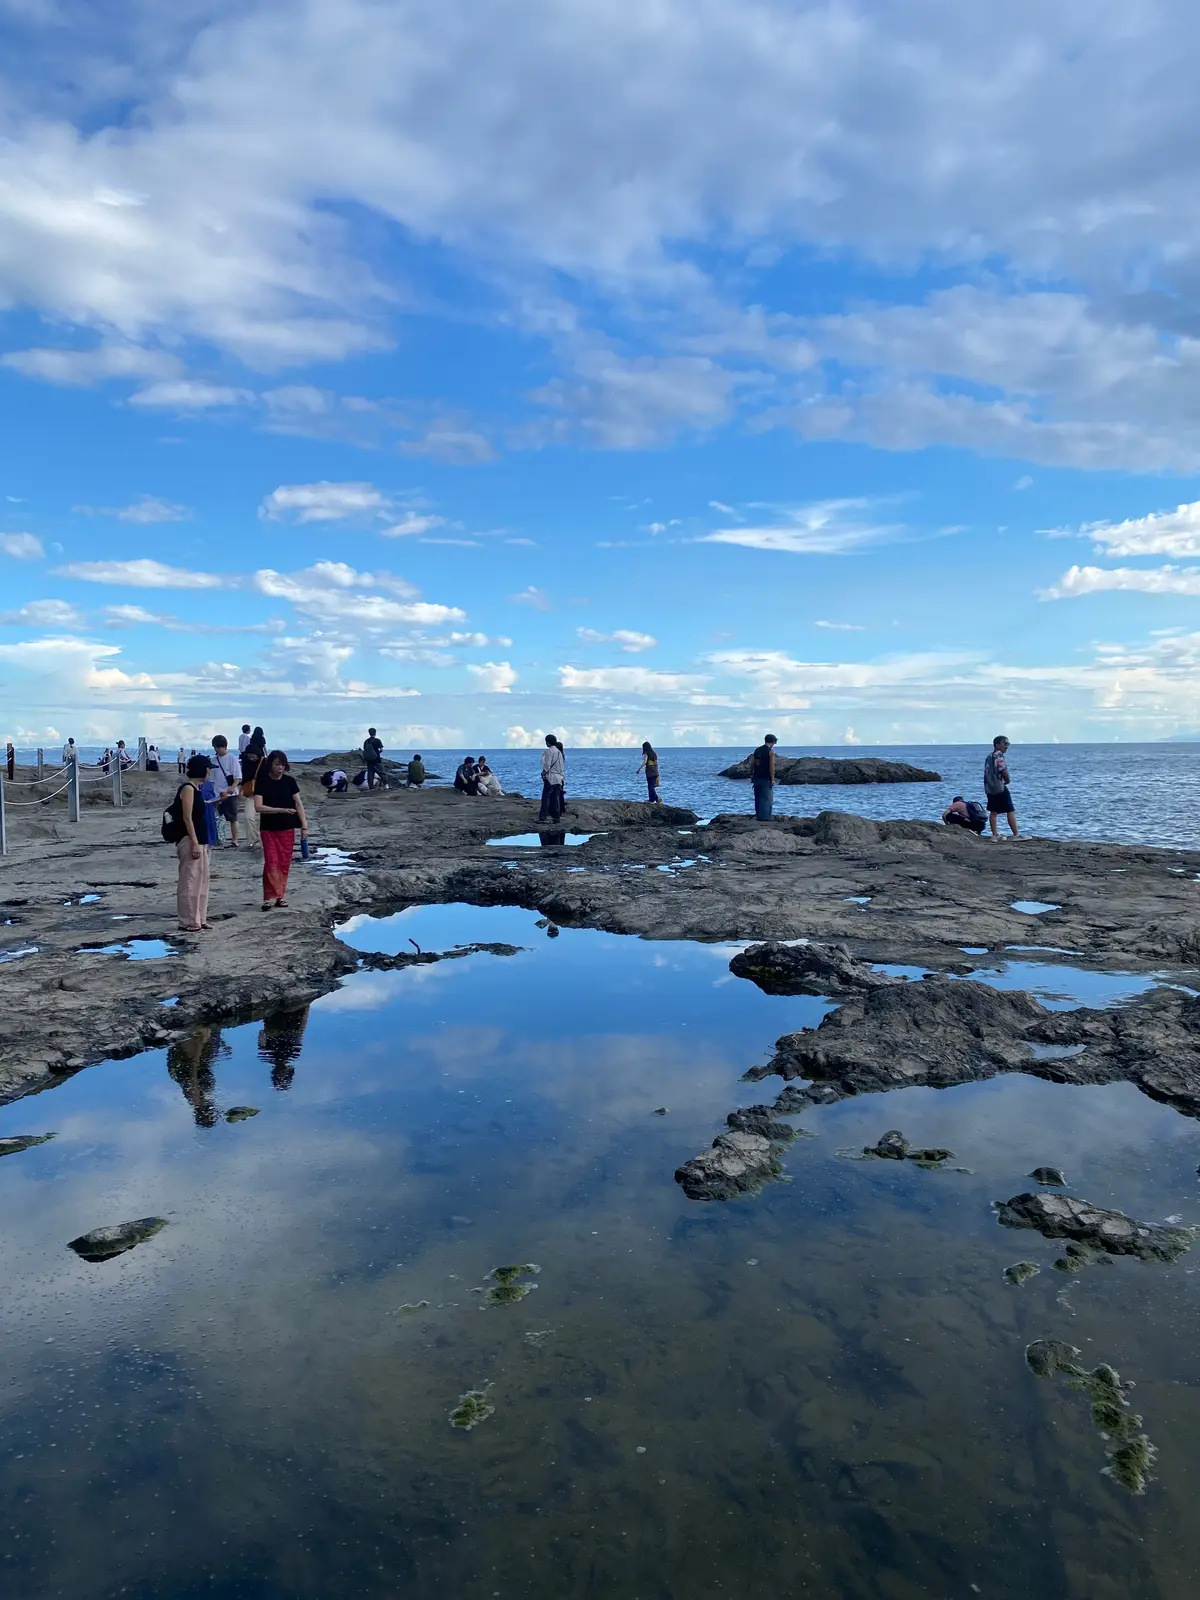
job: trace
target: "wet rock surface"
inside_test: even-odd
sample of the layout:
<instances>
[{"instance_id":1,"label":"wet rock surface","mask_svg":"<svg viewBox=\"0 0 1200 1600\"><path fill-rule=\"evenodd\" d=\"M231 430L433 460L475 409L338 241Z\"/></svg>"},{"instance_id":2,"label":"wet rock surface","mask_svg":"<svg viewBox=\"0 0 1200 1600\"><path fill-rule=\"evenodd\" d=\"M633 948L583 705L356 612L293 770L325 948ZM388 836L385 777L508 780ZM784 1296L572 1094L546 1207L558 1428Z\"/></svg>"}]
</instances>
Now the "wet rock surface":
<instances>
[{"instance_id":1,"label":"wet rock surface","mask_svg":"<svg viewBox=\"0 0 1200 1600\"><path fill-rule=\"evenodd\" d=\"M682 1187L686 1196L694 1200L730 1200L741 1194L756 1193L781 1171L776 1141L754 1132L731 1131L716 1137L711 1148L681 1165L675 1172L675 1179Z\"/></svg>"},{"instance_id":2,"label":"wet rock surface","mask_svg":"<svg viewBox=\"0 0 1200 1600\"><path fill-rule=\"evenodd\" d=\"M174 921L175 856L157 834L161 812L178 786L175 773L126 774L124 810L90 800L78 826L50 806L12 820L9 855L0 861L0 920L21 919L9 932L11 945L34 952L4 965L9 1023L0 1042L0 1103L42 1089L94 1061L170 1045L199 1025L244 1022L309 1003L359 967L362 957L335 936L334 926L353 913L385 914L413 903L511 904L535 910L559 928L591 927L655 939L809 941L827 951L828 992L849 1012L879 996L921 990L923 984L872 983L871 962L915 964L941 972L971 966L960 946L997 950L1028 937L1028 920L1012 910L1014 900L1040 900L1061 907L1041 920L1046 942L1071 948L1087 966L1160 970L1190 978L1200 957L1200 911L1190 877L1200 869L1198 853L1027 839L1014 848L992 848L932 821L877 822L839 812L760 823L745 815L720 815L700 829L692 812L669 806L569 798L566 825L595 835L577 849L530 851L510 860L487 839L530 830L535 803L514 797L479 801L443 788L329 796L319 785L322 762L297 767L317 848L352 853L357 871L333 876L313 862L293 864L288 911L268 920L257 911L261 857L243 849L214 854L210 933L181 936ZM1008 1038L999 1019L970 1047L952 1042L930 1077L917 1070L915 1036L902 1050L906 1072L890 1074L882 1058L867 1068L848 1016L838 1024L838 1044L849 1051L846 1091L1023 1069L1071 1083L1127 1077L1174 1105L1200 1107L1190 1000L1150 998L1130 1008L1037 1024L1028 1015ZM174 951L159 961L122 963L120 993L113 995L109 964L72 954L81 944L111 938L116 917L124 936L166 939ZM1015 1046L1025 1022L1031 1039L1087 1046L1074 1059L1028 1064ZM828 1029L819 1042L827 1089L840 1094L834 1034ZM822 982L814 967L805 978L773 953L763 975L782 983ZM882 1021L900 1032L908 997Z\"/></svg>"},{"instance_id":3,"label":"wet rock surface","mask_svg":"<svg viewBox=\"0 0 1200 1600\"><path fill-rule=\"evenodd\" d=\"M868 757L852 758L801 757L790 758L777 755L775 763L775 782L784 786L845 784L849 785L924 782L941 782L940 773L903 763ZM749 757L720 771L718 776L734 779L749 779L751 774Z\"/></svg>"},{"instance_id":4,"label":"wet rock surface","mask_svg":"<svg viewBox=\"0 0 1200 1600\"><path fill-rule=\"evenodd\" d=\"M149 1217L114 1225L99 1227L69 1241L69 1248L84 1260L93 1263L104 1262L128 1251L153 1237L169 1225L165 1218Z\"/></svg>"},{"instance_id":5,"label":"wet rock surface","mask_svg":"<svg viewBox=\"0 0 1200 1600\"><path fill-rule=\"evenodd\" d=\"M753 945L733 956L729 970L736 976L749 979L766 993L774 995L804 994L843 995L872 990L900 983L900 979L878 972L868 963L854 958L845 946L790 945L772 941Z\"/></svg>"},{"instance_id":6,"label":"wet rock surface","mask_svg":"<svg viewBox=\"0 0 1200 1600\"><path fill-rule=\"evenodd\" d=\"M1049 1239L1067 1239L1087 1249L1118 1256L1134 1256L1144 1261L1171 1263L1190 1249L1195 1237L1195 1229L1137 1222L1123 1213L1098 1206L1068 1195L1029 1191L997 1204L997 1220L1005 1227L1034 1229ZM1073 1259L1084 1260L1077 1251Z\"/></svg>"},{"instance_id":7,"label":"wet rock surface","mask_svg":"<svg viewBox=\"0 0 1200 1600\"><path fill-rule=\"evenodd\" d=\"M434 964L440 961L458 959L481 953L502 957L518 955L523 947L501 942L482 942L457 946L438 952L417 951L386 954L375 952L360 952L360 965L367 970L402 970L409 967Z\"/></svg>"},{"instance_id":8,"label":"wet rock surface","mask_svg":"<svg viewBox=\"0 0 1200 1600\"><path fill-rule=\"evenodd\" d=\"M1040 1184L1050 1186L1065 1187L1067 1180L1062 1171L1058 1168L1046 1166L1038 1166L1029 1175L1032 1179Z\"/></svg>"},{"instance_id":9,"label":"wet rock surface","mask_svg":"<svg viewBox=\"0 0 1200 1600\"><path fill-rule=\"evenodd\" d=\"M7 1156L20 1153L48 1142L56 1136L52 1132L41 1135L22 1135L0 1138L0 1157Z\"/></svg>"}]
</instances>

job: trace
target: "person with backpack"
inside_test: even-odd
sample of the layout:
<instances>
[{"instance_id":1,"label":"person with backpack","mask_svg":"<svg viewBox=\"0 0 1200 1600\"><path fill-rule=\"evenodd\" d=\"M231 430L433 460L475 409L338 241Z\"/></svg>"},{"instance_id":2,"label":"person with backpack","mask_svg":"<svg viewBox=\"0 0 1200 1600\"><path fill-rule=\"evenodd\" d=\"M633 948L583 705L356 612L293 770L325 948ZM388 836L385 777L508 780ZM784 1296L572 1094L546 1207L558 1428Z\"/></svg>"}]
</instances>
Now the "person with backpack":
<instances>
[{"instance_id":1,"label":"person with backpack","mask_svg":"<svg viewBox=\"0 0 1200 1600\"><path fill-rule=\"evenodd\" d=\"M750 772L754 797L755 815L757 820L770 820L773 813L773 791L775 784L775 747L778 741L775 735L768 733L764 738L764 742L750 756Z\"/></svg>"},{"instance_id":2,"label":"person with backpack","mask_svg":"<svg viewBox=\"0 0 1200 1600\"><path fill-rule=\"evenodd\" d=\"M998 816L1004 813L1012 838L1018 838L1019 834L1015 809L1009 786L1010 777L1006 756L1011 744L1006 736L996 736L993 741L993 748L984 763L984 785L991 832L994 839L999 840Z\"/></svg>"},{"instance_id":3,"label":"person with backpack","mask_svg":"<svg viewBox=\"0 0 1200 1600\"><path fill-rule=\"evenodd\" d=\"M375 728L371 726L368 730L368 737L364 742L362 748L366 774L366 785L368 789L375 787L377 782L381 787L387 787L382 763L384 746L378 736Z\"/></svg>"},{"instance_id":4,"label":"person with backpack","mask_svg":"<svg viewBox=\"0 0 1200 1600\"><path fill-rule=\"evenodd\" d=\"M637 770L639 775L644 771L650 803L660 803L660 798L658 793L659 771L658 757L649 741L644 741L642 747L642 760Z\"/></svg>"},{"instance_id":5,"label":"person with backpack","mask_svg":"<svg viewBox=\"0 0 1200 1600\"><path fill-rule=\"evenodd\" d=\"M265 733L260 726L256 726L240 756L241 773L242 817L248 849L261 849L260 821L254 800L254 783L256 775L266 755Z\"/></svg>"},{"instance_id":6,"label":"person with backpack","mask_svg":"<svg viewBox=\"0 0 1200 1600\"><path fill-rule=\"evenodd\" d=\"M210 851L217 838L215 804L205 790L212 792L213 786L208 782L209 760L207 756L193 755L187 762L185 779L163 817L162 834L164 840L175 845L178 861L177 896L177 916L180 931L194 933L208 928L207 915L210 879Z\"/></svg>"},{"instance_id":7,"label":"person with backpack","mask_svg":"<svg viewBox=\"0 0 1200 1600\"><path fill-rule=\"evenodd\" d=\"M961 795L956 795L942 816L943 825L964 828L978 835L983 835L987 825L987 814L983 806L977 801L966 801Z\"/></svg>"}]
</instances>

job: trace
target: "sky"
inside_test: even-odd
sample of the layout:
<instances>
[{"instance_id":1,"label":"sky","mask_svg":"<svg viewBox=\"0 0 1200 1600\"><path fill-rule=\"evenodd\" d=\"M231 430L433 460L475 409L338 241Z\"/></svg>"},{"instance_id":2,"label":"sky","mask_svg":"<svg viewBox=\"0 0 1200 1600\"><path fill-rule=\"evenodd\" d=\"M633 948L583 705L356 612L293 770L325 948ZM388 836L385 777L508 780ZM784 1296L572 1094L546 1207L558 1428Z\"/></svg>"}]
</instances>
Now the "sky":
<instances>
[{"instance_id":1,"label":"sky","mask_svg":"<svg viewBox=\"0 0 1200 1600\"><path fill-rule=\"evenodd\" d=\"M168 746L258 722L281 744L344 749L376 724L388 747L524 746L553 730L575 745L742 745L771 728L788 745L1158 739L1200 728L1200 98L1200 14L1153 0L917 0L903 7L872 0L174 0L0 0L0 730L23 746L147 735Z\"/></svg>"}]
</instances>

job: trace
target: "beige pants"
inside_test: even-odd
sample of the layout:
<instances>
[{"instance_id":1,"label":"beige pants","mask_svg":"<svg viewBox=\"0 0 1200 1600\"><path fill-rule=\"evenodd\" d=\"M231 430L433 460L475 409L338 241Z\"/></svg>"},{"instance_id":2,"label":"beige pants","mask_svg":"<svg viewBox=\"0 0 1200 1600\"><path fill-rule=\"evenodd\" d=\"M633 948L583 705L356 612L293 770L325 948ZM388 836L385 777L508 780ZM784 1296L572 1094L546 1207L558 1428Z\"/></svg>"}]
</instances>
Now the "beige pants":
<instances>
[{"instance_id":1,"label":"beige pants","mask_svg":"<svg viewBox=\"0 0 1200 1600\"><path fill-rule=\"evenodd\" d=\"M247 846L255 849L260 843L260 817L255 807L254 796L243 797L242 804L242 821L244 826Z\"/></svg>"},{"instance_id":2,"label":"beige pants","mask_svg":"<svg viewBox=\"0 0 1200 1600\"><path fill-rule=\"evenodd\" d=\"M177 911L179 925L184 928L192 928L205 924L207 917L210 876L210 846L201 845L199 860L193 860L191 840L185 837L176 844L179 867L177 887Z\"/></svg>"}]
</instances>

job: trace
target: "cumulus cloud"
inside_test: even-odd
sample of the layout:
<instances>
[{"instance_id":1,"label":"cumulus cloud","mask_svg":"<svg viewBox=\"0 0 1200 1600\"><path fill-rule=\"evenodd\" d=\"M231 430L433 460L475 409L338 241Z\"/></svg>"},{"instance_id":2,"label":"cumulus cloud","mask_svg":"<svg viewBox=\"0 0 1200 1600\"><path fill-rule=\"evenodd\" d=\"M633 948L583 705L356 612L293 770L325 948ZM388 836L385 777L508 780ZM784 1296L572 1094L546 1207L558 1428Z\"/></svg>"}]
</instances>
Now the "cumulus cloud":
<instances>
[{"instance_id":1,"label":"cumulus cloud","mask_svg":"<svg viewBox=\"0 0 1200 1600\"><path fill-rule=\"evenodd\" d=\"M1076 530L1059 529L1048 530L1051 537L1066 537L1074 535L1092 540L1100 552L1115 557L1144 556L1200 556L1200 501L1178 505L1174 510L1158 512L1118 522L1088 522Z\"/></svg>"},{"instance_id":2,"label":"cumulus cloud","mask_svg":"<svg viewBox=\"0 0 1200 1600\"><path fill-rule=\"evenodd\" d=\"M138 558L133 560L82 562L69 563L55 570L56 575L80 581L111 585L125 585L136 588L153 588L206 590L233 586L238 581L232 577L178 568L150 558Z\"/></svg>"},{"instance_id":3,"label":"cumulus cloud","mask_svg":"<svg viewBox=\"0 0 1200 1600\"><path fill-rule=\"evenodd\" d=\"M760 550L798 554L840 554L849 553L896 538L905 532L902 524L874 520L859 514L871 508L872 502L862 499L843 499L818 502L792 508L779 508L775 521L727 526L704 536L703 542L727 544Z\"/></svg>"},{"instance_id":4,"label":"cumulus cloud","mask_svg":"<svg viewBox=\"0 0 1200 1600\"><path fill-rule=\"evenodd\" d=\"M392 508L392 499L369 482L334 482L323 480L316 483L279 486L265 497L258 510L262 520L303 524L354 520L387 516Z\"/></svg>"},{"instance_id":5,"label":"cumulus cloud","mask_svg":"<svg viewBox=\"0 0 1200 1600\"><path fill-rule=\"evenodd\" d=\"M517 680L518 674L508 662L486 662L478 665L468 665L467 670L473 677L481 690L487 693L510 693L513 685Z\"/></svg>"},{"instance_id":6,"label":"cumulus cloud","mask_svg":"<svg viewBox=\"0 0 1200 1600\"><path fill-rule=\"evenodd\" d=\"M466 619L461 608L409 598L397 599L395 595L413 596L416 592L408 583L385 574L358 573L343 563L321 562L312 567L290 575L262 568L253 575L253 586L264 594L290 602L299 612L328 624L341 623L360 629L409 624L427 627ZM381 594L369 592L382 588L390 592Z\"/></svg>"},{"instance_id":7,"label":"cumulus cloud","mask_svg":"<svg viewBox=\"0 0 1200 1600\"><path fill-rule=\"evenodd\" d=\"M1178 568L1169 566L1149 569L1116 568L1112 569L1074 565L1052 586L1040 592L1040 598L1047 600L1074 598L1105 591L1125 591L1159 595L1200 595L1200 567Z\"/></svg>"},{"instance_id":8,"label":"cumulus cloud","mask_svg":"<svg viewBox=\"0 0 1200 1600\"><path fill-rule=\"evenodd\" d=\"M68 636L49 636L40 639L0 645L0 660L34 676L56 679L70 691L80 695L96 692L108 694L128 690L144 691L156 689L158 685L153 677L143 672L126 673L122 668L106 664L121 654L119 646L97 643Z\"/></svg>"},{"instance_id":9,"label":"cumulus cloud","mask_svg":"<svg viewBox=\"0 0 1200 1600\"><path fill-rule=\"evenodd\" d=\"M0 624L76 629L86 627L86 620L76 609L66 602L56 599L45 599L28 602L20 607L0 614Z\"/></svg>"},{"instance_id":10,"label":"cumulus cloud","mask_svg":"<svg viewBox=\"0 0 1200 1600\"><path fill-rule=\"evenodd\" d=\"M25 561L44 559L44 550L40 539L28 532L14 532L12 533L0 533L0 552L13 559Z\"/></svg>"},{"instance_id":11,"label":"cumulus cloud","mask_svg":"<svg viewBox=\"0 0 1200 1600\"><path fill-rule=\"evenodd\" d=\"M609 692L667 698L696 695L703 691L709 680L708 676L658 671L640 667L609 667L588 669L565 665L558 669L561 688L571 691Z\"/></svg>"},{"instance_id":12,"label":"cumulus cloud","mask_svg":"<svg viewBox=\"0 0 1200 1600\"><path fill-rule=\"evenodd\" d=\"M640 653L656 647L659 641L652 635L634 630L620 629L607 633L584 627L577 627L576 634L581 642L587 644L598 644L615 643L626 653Z\"/></svg>"}]
</instances>

